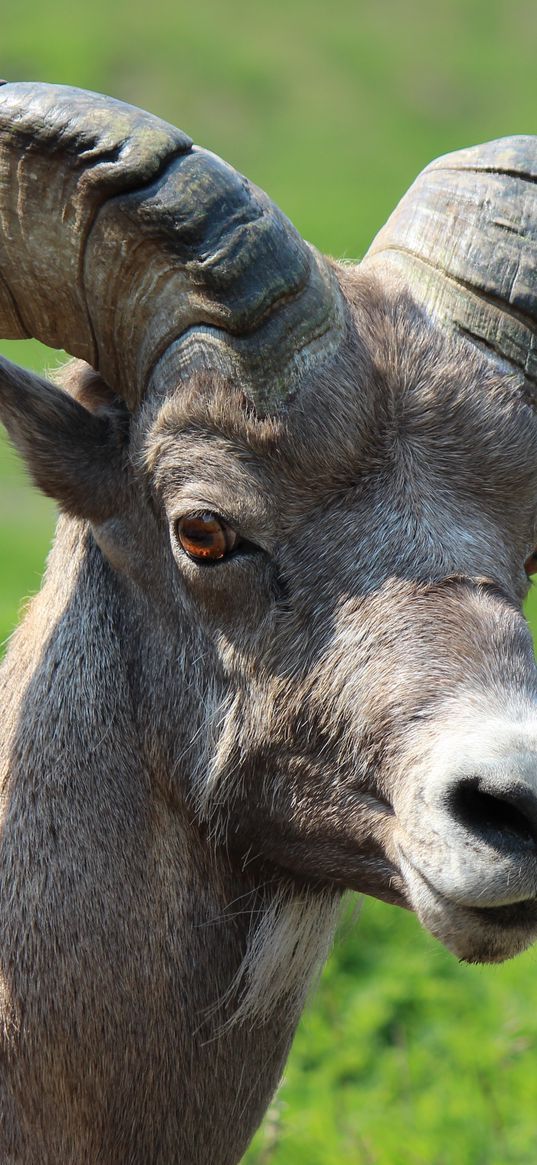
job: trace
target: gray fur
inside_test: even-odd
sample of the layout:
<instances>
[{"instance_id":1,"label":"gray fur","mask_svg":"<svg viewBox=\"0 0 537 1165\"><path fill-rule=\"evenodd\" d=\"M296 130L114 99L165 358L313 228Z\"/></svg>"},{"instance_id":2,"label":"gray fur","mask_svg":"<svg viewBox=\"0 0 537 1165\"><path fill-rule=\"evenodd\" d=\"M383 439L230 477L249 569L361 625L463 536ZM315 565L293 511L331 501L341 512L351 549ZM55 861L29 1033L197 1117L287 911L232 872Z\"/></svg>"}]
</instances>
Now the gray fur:
<instances>
[{"instance_id":1,"label":"gray fur","mask_svg":"<svg viewBox=\"0 0 537 1165\"><path fill-rule=\"evenodd\" d=\"M460 823L452 793L458 772L484 773L489 795L507 806L537 786L529 760L537 755L536 676L529 633L519 609L528 585L523 564L536 543L537 423L517 380L463 339L441 329L404 289L380 283L372 272L334 266L348 325L338 352L306 371L299 388L281 411L260 417L240 385L214 372L195 372L177 390L152 391L131 415L97 374L80 363L68 368L63 391L1 362L0 413L40 487L57 498L62 512L44 583L11 643L0 678L0 767L2 823L0 854L0 1113L0 1158L12 1165L232 1165L240 1159L278 1083L304 999L329 949L342 891L351 888L416 910L426 925L462 958L493 962L516 952L537 936L537 846L511 828L492 841L488 824ZM245 538L245 552L209 567L196 564L181 551L174 534L176 518L201 507L222 514ZM485 896L480 904L468 887L476 870Z\"/></svg>"}]
</instances>

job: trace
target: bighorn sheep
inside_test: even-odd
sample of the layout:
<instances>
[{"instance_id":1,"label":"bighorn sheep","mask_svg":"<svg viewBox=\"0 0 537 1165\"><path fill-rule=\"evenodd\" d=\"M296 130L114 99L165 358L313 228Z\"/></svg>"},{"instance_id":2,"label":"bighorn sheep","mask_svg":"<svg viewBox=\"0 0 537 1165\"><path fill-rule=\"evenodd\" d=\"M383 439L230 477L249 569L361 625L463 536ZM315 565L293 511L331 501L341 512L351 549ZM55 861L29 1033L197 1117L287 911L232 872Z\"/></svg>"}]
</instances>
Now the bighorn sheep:
<instances>
[{"instance_id":1,"label":"bighorn sheep","mask_svg":"<svg viewBox=\"0 0 537 1165\"><path fill-rule=\"evenodd\" d=\"M7 1165L232 1165L242 1155L279 1079L309 982L329 950L341 892L348 887L409 907L461 959L504 960L537 938L537 673L521 608L537 536L537 276L537 139L518 137L455 153L424 170L359 266L341 266L318 255L259 190L174 128L136 109L101 96L43 84L5 84L0 90L0 324L2 337L34 336L77 357L60 389L2 360L0 367L0 416L38 486L57 500L62 513L44 584L12 641L1 678L0 1158Z\"/></svg>"}]
</instances>

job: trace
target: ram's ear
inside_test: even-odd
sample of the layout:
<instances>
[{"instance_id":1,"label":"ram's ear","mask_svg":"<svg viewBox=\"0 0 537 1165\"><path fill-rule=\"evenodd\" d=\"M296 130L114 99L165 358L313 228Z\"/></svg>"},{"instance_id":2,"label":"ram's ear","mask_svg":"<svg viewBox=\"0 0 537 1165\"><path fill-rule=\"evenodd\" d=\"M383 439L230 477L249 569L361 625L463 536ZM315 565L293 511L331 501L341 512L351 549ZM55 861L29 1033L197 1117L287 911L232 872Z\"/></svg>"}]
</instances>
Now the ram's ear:
<instances>
[{"instance_id":1,"label":"ram's ear","mask_svg":"<svg viewBox=\"0 0 537 1165\"><path fill-rule=\"evenodd\" d=\"M125 509L128 485L128 460L126 448L128 432L124 405L95 401L95 411L91 411L62 389L0 357L0 417L13 443L23 457L34 481L39 489L56 500L62 509L73 515L100 523Z\"/></svg>"}]
</instances>

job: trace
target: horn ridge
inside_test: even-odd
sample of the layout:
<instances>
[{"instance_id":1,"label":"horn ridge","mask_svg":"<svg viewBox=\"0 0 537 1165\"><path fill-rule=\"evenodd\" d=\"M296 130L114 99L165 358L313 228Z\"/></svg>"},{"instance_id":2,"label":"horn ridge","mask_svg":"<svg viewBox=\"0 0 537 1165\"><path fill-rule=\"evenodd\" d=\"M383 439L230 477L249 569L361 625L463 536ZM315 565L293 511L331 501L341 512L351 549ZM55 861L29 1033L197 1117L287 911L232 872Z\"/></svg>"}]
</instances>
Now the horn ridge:
<instances>
[{"instance_id":1,"label":"horn ridge","mask_svg":"<svg viewBox=\"0 0 537 1165\"><path fill-rule=\"evenodd\" d=\"M0 87L0 285L0 332L6 339L28 334L88 361L133 409L146 391L148 375L168 348L180 346L183 334L191 339L194 329L216 329L221 343L234 345L232 358L255 397L257 370L262 367L261 397L266 400L286 395L286 376L330 356L340 343L343 327L342 297L328 263L303 241L297 231L265 195L215 155L194 146L190 138L161 120L114 99L67 87L24 82ZM267 318L282 314L282 327L266 328ZM211 364L213 350L209 344L205 361ZM326 332L324 350L318 338ZM274 348L277 336L286 340Z\"/></svg>"},{"instance_id":2,"label":"horn ridge","mask_svg":"<svg viewBox=\"0 0 537 1165\"><path fill-rule=\"evenodd\" d=\"M394 278L442 324L454 327L489 353L489 358L535 385L537 378L537 199L534 187L537 182L537 137L518 135L455 152L431 163L417 178L371 246L363 263L372 267L388 282Z\"/></svg>"},{"instance_id":3,"label":"horn ridge","mask_svg":"<svg viewBox=\"0 0 537 1165\"><path fill-rule=\"evenodd\" d=\"M413 261L440 273L445 280L459 287L491 307L499 309L514 320L516 320L530 331L537 335L537 318L533 317L527 312L502 299L495 291L480 287L469 280L459 275L446 273L439 263L435 263L431 257L425 257L401 246L395 247L386 246L385 251L393 250Z\"/></svg>"},{"instance_id":4,"label":"horn ridge","mask_svg":"<svg viewBox=\"0 0 537 1165\"><path fill-rule=\"evenodd\" d=\"M119 384L123 396L134 386L136 396L141 392L157 350L161 352L194 326L217 328L231 337L253 335L264 319L301 295L311 281L314 267L312 254L293 227L261 191L251 187L230 167L208 151L194 149L165 168L156 182L107 200L97 214L86 246L84 279L93 308L95 333L104 336L112 330L116 344L105 344L99 352L98 368L109 383ZM269 346L263 354L269 373L275 357ZM137 315L144 317L144 334L136 341ZM104 266L96 260L106 250L108 259ZM130 302L120 292L124 286L130 287ZM317 307L326 314L324 294Z\"/></svg>"},{"instance_id":5,"label":"horn ridge","mask_svg":"<svg viewBox=\"0 0 537 1165\"><path fill-rule=\"evenodd\" d=\"M459 173L488 174L498 177L510 177L529 184L537 184L537 175L530 173L507 168L501 169L490 166L474 166L467 165L458 167ZM434 170L435 174L444 171L448 173L454 168L431 165L428 169Z\"/></svg>"},{"instance_id":6,"label":"horn ridge","mask_svg":"<svg viewBox=\"0 0 537 1165\"><path fill-rule=\"evenodd\" d=\"M522 177L526 175L531 179L537 179L537 161L534 156L535 140L534 135L513 135L499 139L494 139L476 146L467 147L441 156L430 163L425 170L446 170L455 169L459 171L467 170L479 173L503 174L513 177Z\"/></svg>"}]
</instances>

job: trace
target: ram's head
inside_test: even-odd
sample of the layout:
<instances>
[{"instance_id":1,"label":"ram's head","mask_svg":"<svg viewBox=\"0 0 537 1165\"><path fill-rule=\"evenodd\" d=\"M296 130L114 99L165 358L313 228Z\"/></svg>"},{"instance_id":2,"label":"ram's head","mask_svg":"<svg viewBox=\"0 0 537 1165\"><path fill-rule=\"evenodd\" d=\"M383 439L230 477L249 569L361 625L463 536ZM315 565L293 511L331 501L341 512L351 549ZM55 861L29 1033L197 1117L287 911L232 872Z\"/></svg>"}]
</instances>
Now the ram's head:
<instances>
[{"instance_id":1,"label":"ram's head","mask_svg":"<svg viewBox=\"0 0 537 1165\"><path fill-rule=\"evenodd\" d=\"M0 326L3 337L33 336L86 362L71 367L61 391L2 362L0 414L41 488L56 497L66 514L85 522L116 575L149 767L233 859L324 895L349 887L414 908L426 925L460 956L472 960L503 959L537 937L537 686L530 637L520 609L537 536L536 330L537 138L513 138L453 154L423 172L359 266L334 264L310 247L268 199L226 164L159 120L110 99L52 86L8 84L0 92Z\"/></svg>"}]
</instances>

